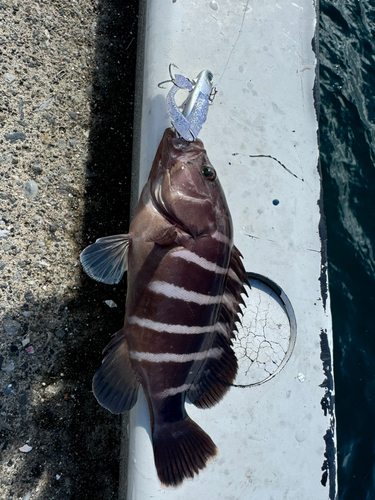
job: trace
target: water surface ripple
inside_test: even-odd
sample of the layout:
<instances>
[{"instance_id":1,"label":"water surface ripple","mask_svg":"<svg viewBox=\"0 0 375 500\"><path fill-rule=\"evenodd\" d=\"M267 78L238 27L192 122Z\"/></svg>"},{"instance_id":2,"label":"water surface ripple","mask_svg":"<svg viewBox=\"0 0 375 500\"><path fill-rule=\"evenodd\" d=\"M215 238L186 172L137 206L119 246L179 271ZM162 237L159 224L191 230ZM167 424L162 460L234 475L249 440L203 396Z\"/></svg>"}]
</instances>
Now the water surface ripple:
<instances>
[{"instance_id":1,"label":"water surface ripple","mask_svg":"<svg viewBox=\"0 0 375 500\"><path fill-rule=\"evenodd\" d=\"M375 352L374 331L375 289L374 285L375 269L375 221L374 217L375 177L374 159L375 155L375 2L360 0L320 1L320 89L321 93L320 134L325 211L328 233L329 278L333 320L338 457L339 500L375 500Z\"/></svg>"}]
</instances>

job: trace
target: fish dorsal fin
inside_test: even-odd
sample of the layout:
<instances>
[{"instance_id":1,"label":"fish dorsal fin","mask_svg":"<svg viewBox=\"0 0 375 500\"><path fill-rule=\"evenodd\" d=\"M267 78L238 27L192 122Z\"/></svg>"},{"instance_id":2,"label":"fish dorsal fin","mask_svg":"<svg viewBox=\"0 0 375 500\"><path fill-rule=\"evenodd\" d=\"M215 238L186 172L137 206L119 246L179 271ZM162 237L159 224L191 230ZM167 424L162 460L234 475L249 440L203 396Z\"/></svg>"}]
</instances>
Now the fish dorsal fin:
<instances>
[{"instance_id":1,"label":"fish dorsal fin","mask_svg":"<svg viewBox=\"0 0 375 500\"><path fill-rule=\"evenodd\" d=\"M220 321L226 325L228 334L228 338L234 338L233 331L237 331L236 322L240 321L239 315L241 312L240 304L246 305L241 294L247 295L245 284L248 284L248 280L246 272L242 262L242 255L236 247L234 246L232 250L230 263L227 276L225 290L219 314Z\"/></svg>"},{"instance_id":2,"label":"fish dorsal fin","mask_svg":"<svg viewBox=\"0 0 375 500\"><path fill-rule=\"evenodd\" d=\"M128 251L131 238L129 234L122 234L97 239L95 243L85 248L80 255L80 260L85 271L90 277L100 282L108 284L114 284L119 283L128 266Z\"/></svg>"},{"instance_id":3,"label":"fish dorsal fin","mask_svg":"<svg viewBox=\"0 0 375 500\"><path fill-rule=\"evenodd\" d=\"M187 394L191 402L195 405L201 408L208 408L219 402L233 383L236 376L238 367L236 357L232 347L232 339L234 335L233 331L237 330L235 323L239 320L239 314L241 313L240 304L243 303L242 294L246 294L246 290L244 284L248 282L247 276L242 263L241 255L237 248L233 246L226 282L223 298L219 313L219 323L225 326L222 330L217 332L213 341L212 347L216 347L222 350L222 355L217 359L211 358L206 360L199 371L190 388Z\"/></svg>"},{"instance_id":4,"label":"fish dorsal fin","mask_svg":"<svg viewBox=\"0 0 375 500\"><path fill-rule=\"evenodd\" d=\"M105 356L101 366L94 376L92 386L94 394L100 404L113 413L118 414L131 409L136 402L137 398L139 384L132 368L129 354L129 350L125 339L123 330L120 330L104 350Z\"/></svg>"}]
</instances>

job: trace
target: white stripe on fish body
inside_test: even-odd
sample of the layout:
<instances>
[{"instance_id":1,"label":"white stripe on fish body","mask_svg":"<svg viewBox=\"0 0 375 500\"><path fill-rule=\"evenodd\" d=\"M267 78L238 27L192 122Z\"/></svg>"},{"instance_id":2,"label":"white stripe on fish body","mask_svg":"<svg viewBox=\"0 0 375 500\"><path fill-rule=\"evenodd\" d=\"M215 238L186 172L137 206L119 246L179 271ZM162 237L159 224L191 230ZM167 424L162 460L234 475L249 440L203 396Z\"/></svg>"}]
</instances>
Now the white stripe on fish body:
<instances>
[{"instance_id":1,"label":"white stripe on fish body","mask_svg":"<svg viewBox=\"0 0 375 500\"><path fill-rule=\"evenodd\" d=\"M183 301L196 303L200 305L206 305L221 304L223 295L218 295L214 296L203 294L192 291L187 290L183 288L164 281L153 281L148 285L148 289L157 294L160 294L166 297Z\"/></svg>"},{"instance_id":2,"label":"white stripe on fish body","mask_svg":"<svg viewBox=\"0 0 375 500\"><path fill-rule=\"evenodd\" d=\"M192 386L192 384L184 384L182 385L177 387L173 387L166 389L165 390L161 392L156 394L155 397L163 399L168 397L175 396L175 395L189 390Z\"/></svg>"},{"instance_id":3,"label":"white stripe on fish body","mask_svg":"<svg viewBox=\"0 0 375 500\"><path fill-rule=\"evenodd\" d=\"M216 332L221 333L226 336L228 336L227 328L226 325L220 322L213 324L215 325L199 326L189 326L177 324L169 324L158 322L145 318L140 318L136 316L132 316L128 318L128 323L131 324L137 325L143 328L149 329L157 332L164 333L187 335L214 333Z\"/></svg>"},{"instance_id":4,"label":"white stripe on fish body","mask_svg":"<svg viewBox=\"0 0 375 500\"><path fill-rule=\"evenodd\" d=\"M228 269L223 267L218 266L217 264L206 259L187 249L179 250L171 253L171 257L175 257L180 258L188 262L196 264L205 270L214 272L218 274L226 274L228 271Z\"/></svg>"},{"instance_id":5,"label":"white stripe on fish body","mask_svg":"<svg viewBox=\"0 0 375 500\"><path fill-rule=\"evenodd\" d=\"M205 351L196 352L192 353L181 354L169 353L158 353L144 352L130 351L130 358L136 361L140 362L145 361L153 363L167 363L171 362L176 363L184 363L194 361L202 361L210 358L213 359L219 359L223 353L223 349L215 347Z\"/></svg>"},{"instance_id":6,"label":"white stripe on fish body","mask_svg":"<svg viewBox=\"0 0 375 500\"><path fill-rule=\"evenodd\" d=\"M222 233L218 231L216 231L210 236L214 239L227 245L232 246L232 240Z\"/></svg>"}]
</instances>

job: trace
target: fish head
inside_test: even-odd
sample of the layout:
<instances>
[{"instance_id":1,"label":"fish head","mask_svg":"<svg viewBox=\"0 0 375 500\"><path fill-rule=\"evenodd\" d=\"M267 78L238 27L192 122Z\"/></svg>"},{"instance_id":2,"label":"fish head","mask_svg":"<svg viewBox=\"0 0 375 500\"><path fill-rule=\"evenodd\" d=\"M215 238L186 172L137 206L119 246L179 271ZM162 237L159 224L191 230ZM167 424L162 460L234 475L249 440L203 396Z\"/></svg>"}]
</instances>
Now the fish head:
<instances>
[{"instance_id":1,"label":"fish head","mask_svg":"<svg viewBox=\"0 0 375 500\"><path fill-rule=\"evenodd\" d=\"M171 129L166 129L153 164L149 179L151 196L156 209L171 223L196 239L205 235L213 234L217 230L232 240L232 222L225 196L215 170L208 158L202 141L197 139L193 142L189 142L177 136L176 132Z\"/></svg>"}]
</instances>

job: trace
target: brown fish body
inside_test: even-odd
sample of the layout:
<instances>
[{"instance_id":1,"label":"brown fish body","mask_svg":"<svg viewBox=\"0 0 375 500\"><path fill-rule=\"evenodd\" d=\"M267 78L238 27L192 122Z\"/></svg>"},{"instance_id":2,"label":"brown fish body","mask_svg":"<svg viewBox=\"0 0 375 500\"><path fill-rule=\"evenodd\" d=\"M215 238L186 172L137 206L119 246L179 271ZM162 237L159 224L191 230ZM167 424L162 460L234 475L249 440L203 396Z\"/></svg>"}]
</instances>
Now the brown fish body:
<instances>
[{"instance_id":1,"label":"brown fish body","mask_svg":"<svg viewBox=\"0 0 375 500\"><path fill-rule=\"evenodd\" d=\"M109 238L109 248L105 237L84 250L81 258L84 268L95 278L109 283L121 276L121 240L126 252L128 267L128 288L124 326L107 347L102 365L94 377L93 388L98 401L113 412L118 413L130 409L135 403L139 383L143 387L149 405L155 462L160 481L167 486L175 486L198 473L217 452L216 446L205 432L188 417L185 408L186 397L198 407L209 407L219 401L228 390L236 375L237 361L231 346L231 340L237 319L245 275L239 253L232 243L232 223L223 192L201 142L197 140L193 143L177 138L175 132L167 128L157 151L148 182L143 191L128 234ZM112 260L110 270L106 266Z\"/></svg>"}]
</instances>

